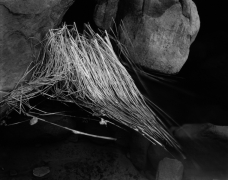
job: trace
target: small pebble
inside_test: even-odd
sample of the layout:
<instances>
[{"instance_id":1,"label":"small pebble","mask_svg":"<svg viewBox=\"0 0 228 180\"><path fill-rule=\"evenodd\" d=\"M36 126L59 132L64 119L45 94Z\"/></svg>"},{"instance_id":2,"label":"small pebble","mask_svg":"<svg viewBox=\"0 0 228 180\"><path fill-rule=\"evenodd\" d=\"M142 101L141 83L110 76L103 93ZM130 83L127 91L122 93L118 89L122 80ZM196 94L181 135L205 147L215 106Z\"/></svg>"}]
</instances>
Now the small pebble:
<instances>
[{"instance_id":1,"label":"small pebble","mask_svg":"<svg viewBox=\"0 0 228 180\"><path fill-rule=\"evenodd\" d=\"M131 156L129 152L126 154L126 157L129 159L131 159Z\"/></svg>"},{"instance_id":2,"label":"small pebble","mask_svg":"<svg viewBox=\"0 0 228 180\"><path fill-rule=\"evenodd\" d=\"M48 174L49 172L50 174L50 168L48 167L38 167L33 170L33 175L37 177L42 177Z\"/></svg>"},{"instance_id":3,"label":"small pebble","mask_svg":"<svg viewBox=\"0 0 228 180\"><path fill-rule=\"evenodd\" d=\"M175 159L165 158L159 162L158 170L157 171L156 180L182 180L182 179L184 168L183 164L179 161Z\"/></svg>"},{"instance_id":4,"label":"small pebble","mask_svg":"<svg viewBox=\"0 0 228 180\"><path fill-rule=\"evenodd\" d=\"M15 170L10 170L10 176L16 176L17 175L17 171Z\"/></svg>"}]
</instances>

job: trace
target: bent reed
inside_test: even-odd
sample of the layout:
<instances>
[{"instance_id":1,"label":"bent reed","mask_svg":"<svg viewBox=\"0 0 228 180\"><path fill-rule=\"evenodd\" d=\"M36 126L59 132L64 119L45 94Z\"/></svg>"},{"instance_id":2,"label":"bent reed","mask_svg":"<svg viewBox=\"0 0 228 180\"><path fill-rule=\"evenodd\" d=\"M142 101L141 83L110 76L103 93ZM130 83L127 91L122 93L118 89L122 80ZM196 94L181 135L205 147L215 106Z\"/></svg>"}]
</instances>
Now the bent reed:
<instances>
[{"instance_id":1,"label":"bent reed","mask_svg":"<svg viewBox=\"0 0 228 180\"><path fill-rule=\"evenodd\" d=\"M129 127L140 133L152 142L163 146L163 140L179 150L179 145L166 130L162 121L146 103L145 98L140 92L136 86L133 80L123 65L122 65L113 49L108 33L104 32L103 36L96 33L88 26L86 31L81 35L74 24L71 28L65 25L59 29L54 29L50 30L47 36L47 40L41 60L37 61L33 67L28 69L22 79L22 85L19 85L8 95L4 99L0 104L5 103L20 113L26 114L26 108L34 109L29 103L29 99L33 98L39 95L43 95L49 97L58 99L59 101L76 103L79 106L88 108L97 116L105 116ZM24 78L31 73L31 77L27 82Z\"/></svg>"}]
</instances>

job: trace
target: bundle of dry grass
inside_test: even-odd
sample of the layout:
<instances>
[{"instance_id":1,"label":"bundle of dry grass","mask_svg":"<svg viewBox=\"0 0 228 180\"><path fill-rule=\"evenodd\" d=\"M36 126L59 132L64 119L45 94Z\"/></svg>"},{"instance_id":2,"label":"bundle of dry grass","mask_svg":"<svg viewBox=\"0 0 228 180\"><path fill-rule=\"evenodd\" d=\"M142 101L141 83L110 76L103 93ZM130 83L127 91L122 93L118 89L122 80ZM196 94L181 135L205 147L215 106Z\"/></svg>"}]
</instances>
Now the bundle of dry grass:
<instances>
[{"instance_id":1,"label":"bundle of dry grass","mask_svg":"<svg viewBox=\"0 0 228 180\"><path fill-rule=\"evenodd\" d=\"M28 102L29 99L40 94L53 97L63 101L73 102L81 106L89 108L98 116L105 116L125 125L144 135L148 139L161 145L161 141L164 140L178 149L178 145L175 141L164 128L162 121L156 115L147 105L144 97L139 91L130 75L121 63L114 51L107 32L103 37L93 32L89 26L87 32L83 34L78 33L76 26L74 26L70 29L65 25L61 29L51 30L49 34L47 43L45 47L45 54L42 59L32 69L33 73L31 78L28 82L12 91L10 95L5 98L5 102L19 111L24 112L24 106L30 106Z\"/></svg>"}]
</instances>

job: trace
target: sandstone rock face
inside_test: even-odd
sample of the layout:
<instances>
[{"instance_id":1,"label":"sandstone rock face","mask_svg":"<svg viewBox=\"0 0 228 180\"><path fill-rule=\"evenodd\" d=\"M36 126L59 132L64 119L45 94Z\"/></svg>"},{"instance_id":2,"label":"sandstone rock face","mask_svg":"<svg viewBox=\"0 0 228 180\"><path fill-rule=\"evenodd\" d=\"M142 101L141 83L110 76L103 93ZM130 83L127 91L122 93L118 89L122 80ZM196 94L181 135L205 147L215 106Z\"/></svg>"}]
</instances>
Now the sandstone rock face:
<instances>
[{"instance_id":1,"label":"sandstone rock face","mask_svg":"<svg viewBox=\"0 0 228 180\"><path fill-rule=\"evenodd\" d=\"M118 8L118 6L119 0L106 0L104 1L100 0L96 6L94 14L94 20L97 26L102 29L107 30L112 27L113 24L115 19Z\"/></svg>"},{"instance_id":2,"label":"sandstone rock face","mask_svg":"<svg viewBox=\"0 0 228 180\"><path fill-rule=\"evenodd\" d=\"M195 4L190 0L133 0L126 11L123 20L123 26L120 30L120 40L127 48L130 54L131 60L147 68L150 68L164 73L173 74L179 72L181 68L187 60L189 52L189 47L194 40L199 30L200 24L198 13Z\"/></svg>"},{"instance_id":3,"label":"sandstone rock face","mask_svg":"<svg viewBox=\"0 0 228 180\"><path fill-rule=\"evenodd\" d=\"M36 58L41 46L40 43L43 39L50 28L53 28L61 22L62 17L68 8L73 2L73 0L6 0L0 0L0 101L6 93L13 89L23 75L25 71L31 62Z\"/></svg>"}]
</instances>

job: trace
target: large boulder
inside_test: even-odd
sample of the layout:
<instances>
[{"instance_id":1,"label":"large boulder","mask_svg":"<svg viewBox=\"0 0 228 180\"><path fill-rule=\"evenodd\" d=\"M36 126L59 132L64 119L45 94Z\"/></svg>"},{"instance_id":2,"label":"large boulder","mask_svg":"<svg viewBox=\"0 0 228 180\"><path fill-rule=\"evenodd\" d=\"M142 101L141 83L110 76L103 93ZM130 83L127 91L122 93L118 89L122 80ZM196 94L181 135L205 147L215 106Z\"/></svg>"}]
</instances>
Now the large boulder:
<instances>
[{"instance_id":1,"label":"large boulder","mask_svg":"<svg viewBox=\"0 0 228 180\"><path fill-rule=\"evenodd\" d=\"M171 74L178 73L188 58L190 45L194 40L199 30L200 22L196 6L195 5L192 0L135 0L124 3L128 5L124 13L123 24L120 29L120 40L127 48L130 54L130 59L136 63L144 67L149 68L165 73Z\"/></svg>"},{"instance_id":2,"label":"large boulder","mask_svg":"<svg viewBox=\"0 0 228 180\"><path fill-rule=\"evenodd\" d=\"M0 99L14 88L22 77L31 62L37 58L37 55L40 50L42 41L49 29L56 27L60 23L62 18L68 7L72 4L74 0L7 0L0 0Z\"/></svg>"}]
</instances>

